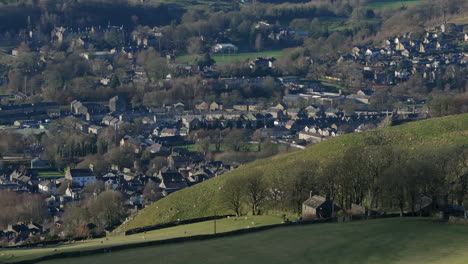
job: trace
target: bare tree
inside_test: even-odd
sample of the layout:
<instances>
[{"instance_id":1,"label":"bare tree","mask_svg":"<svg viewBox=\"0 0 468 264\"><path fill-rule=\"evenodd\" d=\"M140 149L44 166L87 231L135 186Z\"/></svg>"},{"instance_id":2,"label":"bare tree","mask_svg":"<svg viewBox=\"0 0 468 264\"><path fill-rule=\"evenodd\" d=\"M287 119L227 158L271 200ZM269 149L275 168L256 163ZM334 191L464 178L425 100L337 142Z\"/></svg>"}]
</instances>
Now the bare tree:
<instances>
[{"instance_id":1,"label":"bare tree","mask_svg":"<svg viewBox=\"0 0 468 264\"><path fill-rule=\"evenodd\" d=\"M143 198L148 201L153 202L154 202L162 198L163 197L162 190L157 184L157 183L151 180L149 180L147 184L145 186L143 193Z\"/></svg>"},{"instance_id":2,"label":"bare tree","mask_svg":"<svg viewBox=\"0 0 468 264\"><path fill-rule=\"evenodd\" d=\"M254 173L250 175L249 175L245 181L247 197L249 201L253 215L259 215L260 213L260 207L265 200L267 196L267 190L266 185L260 175L263 175L260 173Z\"/></svg>"},{"instance_id":3,"label":"bare tree","mask_svg":"<svg viewBox=\"0 0 468 264\"><path fill-rule=\"evenodd\" d=\"M238 177L230 177L226 182L223 188L224 190L222 198L222 202L226 208L235 212L236 216L240 216L242 214L241 210L244 193L244 183L242 179Z\"/></svg>"}]
</instances>

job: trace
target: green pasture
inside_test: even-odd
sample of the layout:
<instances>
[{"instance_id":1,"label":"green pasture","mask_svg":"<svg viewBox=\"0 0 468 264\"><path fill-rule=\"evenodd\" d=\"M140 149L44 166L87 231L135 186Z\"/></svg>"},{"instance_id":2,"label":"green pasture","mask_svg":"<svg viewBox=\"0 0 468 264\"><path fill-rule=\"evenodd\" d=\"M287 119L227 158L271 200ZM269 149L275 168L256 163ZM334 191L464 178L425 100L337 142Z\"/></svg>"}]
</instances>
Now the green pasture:
<instances>
[{"instance_id":1,"label":"green pasture","mask_svg":"<svg viewBox=\"0 0 468 264\"><path fill-rule=\"evenodd\" d=\"M232 54L212 54L212 58L215 60L216 64L228 64L233 62L238 61L242 62L248 59L253 59L257 57L261 57L270 58L268 57L279 58L283 54L283 50L275 50L273 51L251 52L247 52ZM176 62L189 64L193 62L196 55L183 55L176 58Z\"/></svg>"},{"instance_id":2,"label":"green pasture","mask_svg":"<svg viewBox=\"0 0 468 264\"><path fill-rule=\"evenodd\" d=\"M371 0L367 2L366 7L371 8L393 8L406 7L421 3L424 0L405 0L401 1L397 0Z\"/></svg>"},{"instance_id":3,"label":"green pasture","mask_svg":"<svg viewBox=\"0 0 468 264\"><path fill-rule=\"evenodd\" d=\"M313 263L354 264L388 264L392 263L405 264L460 264L468 262L468 226L455 225L438 222L430 219L408 218L397 218L393 219L360 221L356 222L284 227L260 232L209 240L140 248L83 257L48 261L42 264L78 264L85 263L89 264L166 263L176 264L181 263L201 264L234 263L257 264L261 263L276 264L284 263L307 264Z\"/></svg>"},{"instance_id":4,"label":"green pasture","mask_svg":"<svg viewBox=\"0 0 468 264\"><path fill-rule=\"evenodd\" d=\"M4 250L0 249L0 263L10 263L23 260L32 259L47 255L63 252L84 251L99 248L143 242L168 239L172 238L208 234L214 233L214 221L207 221L205 222L184 225L127 236L122 234L110 236L106 238L85 240L73 243L68 243L58 246L52 246L29 249L12 249ZM222 219L216 221L216 231L219 233L242 229L262 226L266 225L279 224L282 222L282 218L275 216L247 216L245 217L237 217Z\"/></svg>"}]
</instances>

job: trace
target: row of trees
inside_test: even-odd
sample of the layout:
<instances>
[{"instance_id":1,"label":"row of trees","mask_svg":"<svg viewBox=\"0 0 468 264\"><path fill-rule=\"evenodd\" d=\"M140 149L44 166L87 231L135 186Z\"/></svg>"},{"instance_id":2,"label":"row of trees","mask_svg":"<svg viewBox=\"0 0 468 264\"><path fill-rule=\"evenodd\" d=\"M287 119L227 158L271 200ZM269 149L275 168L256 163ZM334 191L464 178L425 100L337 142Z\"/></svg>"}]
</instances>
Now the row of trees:
<instances>
[{"instance_id":1,"label":"row of trees","mask_svg":"<svg viewBox=\"0 0 468 264\"><path fill-rule=\"evenodd\" d=\"M110 190L100 193L95 191L92 197L79 203L75 203L70 205L66 208L63 220L65 226L65 230L68 236L75 237L86 237L100 233L107 227L113 227L120 224L123 220L127 213L125 209L123 195L119 192Z\"/></svg>"},{"instance_id":2,"label":"row of trees","mask_svg":"<svg viewBox=\"0 0 468 264\"><path fill-rule=\"evenodd\" d=\"M279 168L278 174L261 177L263 172L254 170L247 172L243 176L229 177L220 191L222 204L237 215L244 214L247 207L253 215L258 214L263 210L276 210L300 212L302 203L307 199L311 192L330 196L334 202L344 209L351 209L352 204L362 205L372 209L417 213L423 199L428 198L432 200L432 208L442 210L452 204L468 206L468 148L464 146L442 147L425 147L417 150L381 145L370 145L363 147L356 147L349 149L342 155L331 158L324 162L301 162L293 167Z\"/></svg>"},{"instance_id":3,"label":"row of trees","mask_svg":"<svg viewBox=\"0 0 468 264\"><path fill-rule=\"evenodd\" d=\"M48 217L48 211L42 196L37 194L18 193L14 192L6 191L0 191L0 211L2 212L0 215L0 229L6 229L8 225L15 224L18 222L30 223L31 222L43 223Z\"/></svg>"}]
</instances>

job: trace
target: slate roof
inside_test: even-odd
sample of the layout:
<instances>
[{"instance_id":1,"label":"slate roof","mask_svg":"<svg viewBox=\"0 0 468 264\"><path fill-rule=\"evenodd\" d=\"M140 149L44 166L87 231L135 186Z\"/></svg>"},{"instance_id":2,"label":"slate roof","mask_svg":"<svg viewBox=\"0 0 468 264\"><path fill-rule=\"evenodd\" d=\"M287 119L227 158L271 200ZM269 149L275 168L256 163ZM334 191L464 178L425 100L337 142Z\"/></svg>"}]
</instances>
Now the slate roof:
<instances>
[{"instance_id":1,"label":"slate roof","mask_svg":"<svg viewBox=\"0 0 468 264\"><path fill-rule=\"evenodd\" d=\"M313 208L317 208L324 204L326 200L326 198L321 196L315 195L311 197L304 202L303 201L303 205Z\"/></svg>"}]
</instances>

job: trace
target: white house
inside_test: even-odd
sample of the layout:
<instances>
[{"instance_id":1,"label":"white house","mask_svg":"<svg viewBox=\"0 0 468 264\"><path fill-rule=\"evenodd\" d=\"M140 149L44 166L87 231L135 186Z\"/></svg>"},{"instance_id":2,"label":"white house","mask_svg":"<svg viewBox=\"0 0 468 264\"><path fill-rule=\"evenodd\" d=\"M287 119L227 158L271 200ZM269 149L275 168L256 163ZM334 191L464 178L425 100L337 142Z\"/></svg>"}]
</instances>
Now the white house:
<instances>
[{"instance_id":1,"label":"white house","mask_svg":"<svg viewBox=\"0 0 468 264\"><path fill-rule=\"evenodd\" d=\"M213 52L218 53L237 53L238 51L238 47L230 43L224 43L222 44L216 44L213 48Z\"/></svg>"},{"instance_id":2,"label":"white house","mask_svg":"<svg viewBox=\"0 0 468 264\"><path fill-rule=\"evenodd\" d=\"M55 194L57 189L55 184L53 182L46 180L47 181L43 181L38 184L38 188L40 193L48 193Z\"/></svg>"},{"instance_id":3,"label":"white house","mask_svg":"<svg viewBox=\"0 0 468 264\"><path fill-rule=\"evenodd\" d=\"M66 172L66 179L70 180L80 185L80 186L84 186L89 183L96 180L96 176L92 169L68 169Z\"/></svg>"}]
</instances>

